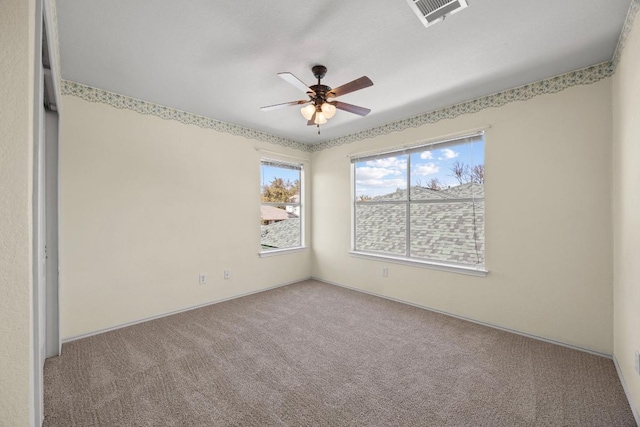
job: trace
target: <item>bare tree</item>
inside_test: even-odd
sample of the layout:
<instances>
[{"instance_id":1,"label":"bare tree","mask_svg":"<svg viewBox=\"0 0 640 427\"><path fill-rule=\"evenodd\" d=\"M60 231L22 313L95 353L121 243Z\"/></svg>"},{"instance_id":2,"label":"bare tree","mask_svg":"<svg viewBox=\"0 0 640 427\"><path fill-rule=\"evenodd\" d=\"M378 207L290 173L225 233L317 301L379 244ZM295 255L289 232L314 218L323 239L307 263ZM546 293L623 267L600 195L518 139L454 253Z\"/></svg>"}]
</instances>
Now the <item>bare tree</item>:
<instances>
[{"instance_id":1,"label":"bare tree","mask_svg":"<svg viewBox=\"0 0 640 427\"><path fill-rule=\"evenodd\" d=\"M458 180L459 184L461 185L469 182L470 172L470 167L464 163L459 161L455 161L450 168L453 177Z\"/></svg>"},{"instance_id":2,"label":"bare tree","mask_svg":"<svg viewBox=\"0 0 640 427\"><path fill-rule=\"evenodd\" d=\"M368 195L364 194L363 194L358 197L358 201L368 201L372 199L372 197Z\"/></svg>"},{"instance_id":3,"label":"bare tree","mask_svg":"<svg viewBox=\"0 0 640 427\"><path fill-rule=\"evenodd\" d=\"M472 167L471 170L470 176L471 182L480 184L484 184L484 164L480 164Z\"/></svg>"},{"instance_id":4,"label":"bare tree","mask_svg":"<svg viewBox=\"0 0 640 427\"><path fill-rule=\"evenodd\" d=\"M438 191L443 189L444 187L442 183L436 178L432 178L428 183L426 188L430 188L429 189Z\"/></svg>"},{"instance_id":5,"label":"bare tree","mask_svg":"<svg viewBox=\"0 0 640 427\"><path fill-rule=\"evenodd\" d=\"M484 164L474 165L476 166L471 166L459 161L455 161L450 168L453 177L457 179L460 185L470 183L484 184Z\"/></svg>"}]
</instances>

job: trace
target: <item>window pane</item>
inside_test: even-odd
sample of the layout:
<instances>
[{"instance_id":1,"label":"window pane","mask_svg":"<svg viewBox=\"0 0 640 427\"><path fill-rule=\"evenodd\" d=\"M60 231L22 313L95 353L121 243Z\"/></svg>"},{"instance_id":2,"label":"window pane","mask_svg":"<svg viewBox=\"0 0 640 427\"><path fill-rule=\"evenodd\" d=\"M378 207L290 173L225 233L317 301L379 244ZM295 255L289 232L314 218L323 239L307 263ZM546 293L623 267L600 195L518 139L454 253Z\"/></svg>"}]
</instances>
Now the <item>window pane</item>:
<instances>
[{"instance_id":1,"label":"window pane","mask_svg":"<svg viewBox=\"0 0 640 427\"><path fill-rule=\"evenodd\" d=\"M413 203L410 208L411 218L411 233L410 256L413 257L445 262L451 262L471 265L484 264L484 201L468 202L458 202L452 201L439 203Z\"/></svg>"},{"instance_id":2,"label":"window pane","mask_svg":"<svg viewBox=\"0 0 640 427\"><path fill-rule=\"evenodd\" d=\"M399 155L389 157L359 162L355 162L355 179L356 183L355 196L357 201L382 200L406 200L407 174L407 155Z\"/></svg>"},{"instance_id":3,"label":"window pane","mask_svg":"<svg viewBox=\"0 0 640 427\"><path fill-rule=\"evenodd\" d=\"M301 182L301 167L297 165L280 164L276 162L264 161L261 164L261 224L261 245L263 251L297 247L302 246L301 211L300 198Z\"/></svg>"},{"instance_id":4,"label":"window pane","mask_svg":"<svg viewBox=\"0 0 640 427\"><path fill-rule=\"evenodd\" d=\"M356 235L355 249L360 251L377 252L392 255L406 255L406 206L404 203L400 205L390 204L368 204L358 203L355 207Z\"/></svg>"},{"instance_id":5,"label":"window pane","mask_svg":"<svg viewBox=\"0 0 640 427\"><path fill-rule=\"evenodd\" d=\"M451 198L451 194L444 196L439 192L466 184L474 183L484 185L484 139L478 139L471 143L457 144L448 144L443 149L435 145L424 151L411 153L411 200L446 199ZM459 198L471 198L471 188L464 194L459 194Z\"/></svg>"}]
</instances>

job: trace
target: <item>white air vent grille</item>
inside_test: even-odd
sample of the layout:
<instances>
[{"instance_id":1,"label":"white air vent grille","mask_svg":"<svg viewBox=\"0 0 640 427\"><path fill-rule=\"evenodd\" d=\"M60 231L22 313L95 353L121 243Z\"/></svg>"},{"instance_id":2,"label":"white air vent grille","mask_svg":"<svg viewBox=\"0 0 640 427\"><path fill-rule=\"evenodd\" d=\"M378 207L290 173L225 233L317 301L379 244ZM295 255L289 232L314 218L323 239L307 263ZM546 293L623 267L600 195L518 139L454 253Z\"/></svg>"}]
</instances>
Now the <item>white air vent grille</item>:
<instances>
[{"instance_id":1,"label":"white air vent grille","mask_svg":"<svg viewBox=\"0 0 640 427\"><path fill-rule=\"evenodd\" d=\"M467 7L468 5L466 0L407 0L409 4L416 14L426 27L427 27L443 20L447 16L455 13Z\"/></svg>"}]
</instances>

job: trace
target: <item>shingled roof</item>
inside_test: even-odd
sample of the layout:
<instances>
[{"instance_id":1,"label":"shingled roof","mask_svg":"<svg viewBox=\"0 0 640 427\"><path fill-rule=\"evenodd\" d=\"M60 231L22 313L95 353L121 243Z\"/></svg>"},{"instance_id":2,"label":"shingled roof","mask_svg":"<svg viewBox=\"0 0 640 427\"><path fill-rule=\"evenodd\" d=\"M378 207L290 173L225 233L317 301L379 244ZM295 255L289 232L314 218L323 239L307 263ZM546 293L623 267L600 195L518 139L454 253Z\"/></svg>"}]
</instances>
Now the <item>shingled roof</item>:
<instances>
[{"instance_id":1,"label":"shingled roof","mask_svg":"<svg viewBox=\"0 0 640 427\"><path fill-rule=\"evenodd\" d=\"M411 200L431 200L427 203L412 203L411 208L411 240L410 253L411 257L470 265L484 264L484 196L482 184L469 183L439 191L420 187L411 187ZM393 193L373 198L369 201L356 203L356 250L368 252L378 252L391 255L405 256L406 248L406 216L405 205L385 204L376 204L377 201L406 200L406 190L399 190Z\"/></svg>"},{"instance_id":2,"label":"shingled roof","mask_svg":"<svg viewBox=\"0 0 640 427\"><path fill-rule=\"evenodd\" d=\"M263 249L271 249L297 247L301 245L301 241L300 218L291 218L271 224L261 226L261 244Z\"/></svg>"},{"instance_id":3,"label":"shingled roof","mask_svg":"<svg viewBox=\"0 0 640 427\"><path fill-rule=\"evenodd\" d=\"M430 201L425 203L415 203L411 205L411 242L410 255L414 258L469 265L484 264L484 193L482 184L469 183L442 190L435 190L419 187L411 187L411 200ZM359 251L374 252L392 255L405 256L406 245L405 204L378 204L374 202L406 200L406 190L399 190L393 193L375 197L369 201L356 203L356 236L355 249ZM300 218L291 218L273 224L261 226L261 242L263 249L286 248L300 246Z\"/></svg>"}]
</instances>

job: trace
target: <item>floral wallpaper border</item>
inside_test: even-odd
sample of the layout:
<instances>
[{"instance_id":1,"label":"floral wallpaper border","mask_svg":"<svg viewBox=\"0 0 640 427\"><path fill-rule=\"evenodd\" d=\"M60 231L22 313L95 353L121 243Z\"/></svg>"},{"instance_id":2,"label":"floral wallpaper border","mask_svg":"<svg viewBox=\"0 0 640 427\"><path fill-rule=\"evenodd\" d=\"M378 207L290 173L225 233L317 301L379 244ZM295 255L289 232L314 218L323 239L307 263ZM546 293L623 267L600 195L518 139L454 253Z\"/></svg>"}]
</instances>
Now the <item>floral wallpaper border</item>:
<instances>
[{"instance_id":1,"label":"floral wallpaper border","mask_svg":"<svg viewBox=\"0 0 640 427\"><path fill-rule=\"evenodd\" d=\"M386 134L437 122L444 119L452 119L464 114L475 113L488 108L496 108L515 101L524 101L539 95L559 92L573 86L580 85L592 84L612 75L611 61L607 61L584 69L575 71L508 90L426 113L342 137L318 143L312 146L312 151L319 151L324 149Z\"/></svg>"},{"instance_id":2,"label":"floral wallpaper border","mask_svg":"<svg viewBox=\"0 0 640 427\"><path fill-rule=\"evenodd\" d=\"M271 143L304 151L320 151L328 148L406 129L457 117L464 114L474 113L487 108L496 108L511 102L527 100L539 95L559 92L572 86L590 84L594 83L612 75L611 61L597 65L494 94L440 109L342 137L313 144L307 144L273 135L256 130L144 101L70 81L62 80L62 95L72 95L90 102L103 103L119 109L128 109L146 115L154 115L167 120L176 120L185 124L191 124L223 132Z\"/></svg>"},{"instance_id":3,"label":"floral wallpaper border","mask_svg":"<svg viewBox=\"0 0 640 427\"><path fill-rule=\"evenodd\" d=\"M632 0L614 55L612 60L554 77L542 80L504 91L428 112L412 117L334 139L312 144L307 144L233 124L155 104L70 81L62 80L62 94L75 96L90 102L102 103L121 109L128 109L146 115L154 115L167 120L176 120L185 124L192 124L205 128L267 142L308 152L318 151L361 140L413 128L447 119L452 119L464 114L475 113L488 108L497 108L511 102L528 100L539 95L556 93L574 86L593 84L614 74L631 31L640 6L640 0ZM52 1L55 12L55 0Z\"/></svg>"},{"instance_id":4,"label":"floral wallpaper border","mask_svg":"<svg viewBox=\"0 0 640 427\"><path fill-rule=\"evenodd\" d=\"M304 151L310 151L310 145L293 140L269 134L256 130L225 122L199 115L148 102L70 81L62 80L62 94L76 96L86 101L106 104L116 108L131 110L146 115L153 115L166 120L175 120L185 124L190 124L226 133L267 142Z\"/></svg>"}]
</instances>

